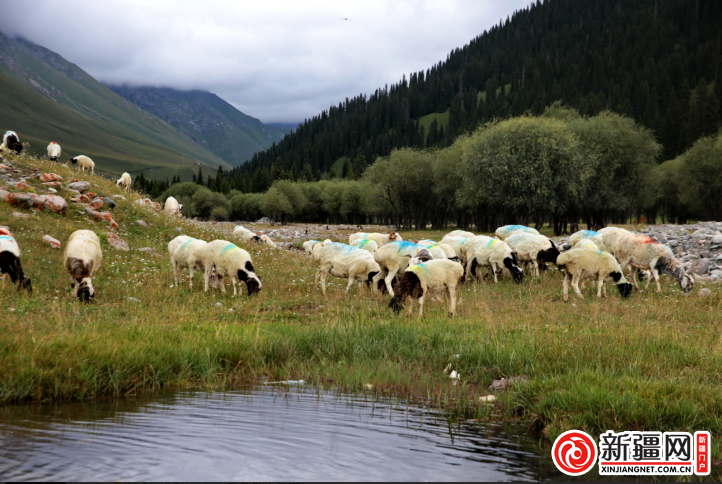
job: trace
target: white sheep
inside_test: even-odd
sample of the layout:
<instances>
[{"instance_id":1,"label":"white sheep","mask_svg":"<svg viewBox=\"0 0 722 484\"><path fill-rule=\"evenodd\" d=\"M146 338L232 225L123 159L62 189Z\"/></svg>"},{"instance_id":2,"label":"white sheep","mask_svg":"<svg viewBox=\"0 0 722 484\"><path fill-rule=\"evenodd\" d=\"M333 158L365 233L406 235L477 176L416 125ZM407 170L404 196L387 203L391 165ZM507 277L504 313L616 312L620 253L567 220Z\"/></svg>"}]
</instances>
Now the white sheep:
<instances>
[{"instance_id":1,"label":"white sheep","mask_svg":"<svg viewBox=\"0 0 722 484\"><path fill-rule=\"evenodd\" d=\"M204 268L204 289L207 293L213 270L220 282L222 293L226 292L223 277L229 277L234 291L234 297L237 293L236 285L245 282L250 297L259 292L262 286L262 280L255 272L250 255L248 252L225 240L215 240L205 245L198 251Z\"/></svg>"},{"instance_id":2,"label":"white sheep","mask_svg":"<svg viewBox=\"0 0 722 484\"><path fill-rule=\"evenodd\" d=\"M370 239L357 239L350 243L351 246L364 250L368 252L373 253L379 248L378 244L374 241Z\"/></svg>"},{"instance_id":3,"label":"white sheep","mask_svg":"<svg viewBox=\"0 0 722 484\"><path fill-rule=\"evenodd\" d=\"M439 260L431 260L414 265L408 267L401 277L397 286L399 290L398 295L394 295L388 306L398 313L403 309L403 305L406 299L412 297L408 313L412 314L414 298L419 300L419 317L423 316L423 309L425 298L434 293L447 293L449 298L449 315L453 317L456 307L456 296L455 291L464 274L463 267L457 263L444 258Z\"/></svg>"},{"instance_id":4,"label":"white sheep","mask_svg":"<svg viewBox=\"0 0 722 484\"><path fill-rule=\"evenodd\" d=\"M555 263L560 252L554 243L547 237L530 233L520 232L509 237L504 240L511 249L516 253L518 261L532 264L533 268L533 275L539 277L539 264Z\"/></svg>"},{"instance_id":5,"label":"white sheep","mask_svg":"<svg viewBox=\"0 0 722 484\"><path fill-rule=\"evenodd\" d=\"M569 244L574 248L580 240L585 239L593 239L594 236L598 235L598 232L590 230L580 230L572 234L569 238Z\"/></svg>"},{"instance_id":6,"label":"white sheep","mask_svg":"<svg viewBox=\"0 0 722 484\"><path fill-rule=\"evenodd\" d=\"M173 270L176 284L180 284L181 280L181 273L184 268L189 268L189 285L193 287L194 270L205 272L205 268L200 254L200 250L207 245L207 242L187 236L181 235L169 242L168 249Z\"/></svg>"},{"instance_id":7,"label":"white sheep","mask_svg":"<svg viewBox=\"0 0 722 484\"><path fill-rule=\"evenodd\" d=\"M513 235L519 233L524 233L536 235L539 235L539 232L535 229L526 226L520 225L505 225L507 226L499 227L495 232L495 234L499 239L504 240Z\"/></svg>"},{"instance_id":8,"label":"white sheep","mask_svg":"<svg viewBox=\"0 0 722 484\"><path fill-rule=\"evenodd\" d=\"M92 159L84 155L80 155L71 159L72 164L76 164L84 171L90 171L91 174L94 174L94 167L95 165Z\"/></svg>"},{"instance_id":9,"label":"white sheep","mask_svg":"<svg viewBox=\"0 0 722 484\"><path fill-rule=\"evenodd\" d=\"M460 230L456 230L446 234L446 236L455 237L462 237L471 238L476 236L472 233L467 231Z\"/></svg>"},{"instance_id":10,"label":"white sheep","mask_svg":"<svg viewBox=\"0 0 722 484\"><path fill-rule=\"evenodd\" d=\"M404 240L399 233L391 232L387 234L375 233L357 233L349 235L349 244L352 244L355 240L364 239L368 239L372 240L377 243L378 247L381 247L391 242L400 242Z\"/></svg>"},{"instance_id":11,"label":"white sheep","mask_svg":"<svg viewBox=\"0 0 722 484\"><path fill-rule=\"evenodd\" d=\"M314 246L319 243L320 243L320 241L314 240L310 240L303 243L303 247L306 253L310 256L312 255L312 251Z\"/></svg>"},{"instance_id":12,"label":"white sheep","mask_svg":"<svg viewBox=\"0 0 722 484\"><path fill-rule=\"evenodd\" d=\"M120 179L117 180L116 185L120 187L123 187L126 191L130 191L132 184L132 179L129 173L125 172L121 175Z\"/></svg>"},{"instance_id":13,"label":"white sheep","mask_svg":"<svg viewBox=\"0 0 722 484\"><path fill-rule=\"evenodd\" d=\"M574 243L573 248L589 248L597 250L601 250L592 239L577 239L575 245Z\"/></svg>"},{"instance_id":14,"label":"white sheep","mask_svg":"<svg viewBox=\"0 0 722 484\"><path fill-rule=\"evenodd\" d=\"M66 245L63 258L64 262L64 266L71 276L72 286L72 295L82 301L87 302L94 298L95 290L92 284L92 279L100 268L102 261L102 252L99 238L93 231L87 230L77 230L71 234Z\"/></svg>"},{"instance_id":15,"label":"white sheep","mask_svg":"<svg viewBox=\"0 0 722 484\"><path fill-rule=\"evenodd\" d=\"M584 299L578 285L580 280L587 279L595 280L597 287L597 298L606 297L606 287L602 293L605 281L613 281L623 298L628 298L633 288L624 277L622 269L616 259L610 253L601 251L594 247L574 248L559 255L557 259L557 266L564 270L565 276L563 287L564 301L568 302L568 290L570 282L579 299Z\"/></svg>"},{"instance_id":16,"label":"white sheep","mask_svg":"<svg viewBox=\"0 0 722 484\"><path fill-rule=\"evenodd\" d=\"M265 244L270 247L277 248L277 244L273 241L267 235L263 234L259 237L259 240Z\"/></svg>"},{"instance_id":17,"label":"white sheep","mask_svg":"<svg viewBox=\"0 0 722 484\"><path fill-rule=\"evenodd\" d=\"M427 248L429 251L433 259L450 259L454 257L456 261L460 260L456 257L455 251L448 245L439 243L429 239L425 239L420 241L416 244Z\"/></svg>"},{"instance_id":18,"label":"white sheep","mask_svg":"<svg viewBox=\"0 0 722 484\"><path fill-rule=\"evenodd\" d=\"M233 235L239 237L244 241L248 241L259 242L261 239L255 233L244 227L239 225L234 228Z\"/></svg>"},{"instance_id":19,"label":"white sheep","mask_svg":"<svg viewBox=\"0 0 722 484\"><path fill-rule=\"evenodd\" d=\"M441 243L451 248L456 256L464 266L466 262L463 258L461 247L471 238L467 237L462 237L445 235L442 239Z\"/></svg>"},{"instance_id":20,"label":"white sheep","mask_svg":"<svg viewBox=\"0 0 722 484\"><path fill-rule=\"evenodd\" d=\"M315 276L315 287L321 286L322 293L326 295L326 277L330 274L340 278L348 278L348 283L345 291L348 292L355 281L359 281L359 289L363 288L363 283L369 284L380 271L379 264L374 260L374 256L369 252L346 244L333 242L327 240L313 248L315 258L320 264Z\"/></svg>"},{"instance_id":21,"label":"white sheep","mask_svg":"<svg viewBox=\"0 0 722 484\"><path fill-rule=\"evenodd\" d=\"M1 147L0 145L0 151L9 151L17 153L21 152L23 148L22 144L19 142L19 138L17 134L13 131L7 131L3 137L3 142Z\"/></svg>"},{"instance_id":22,"label":"white sheep","mask_svg":"<svg viewBox=\"0 0 722 484\"><path fill-rule=\"evenodd\" d=\"M17 284L17 290L26 289L32 294L32 288L31 279L24 275L20 258L21 253L17 242L8 230L0 228L0 273L5 279L5 274L9 275L10 279L13 284Z\"/></svg>"},{"instance_id":23,"label":"white sheep","mask_svg":"<svg viewBox=\"0 0 722 484\"><path fill-rule=\"evenodd\" d=\"M178 203L177 199L171 196L166 199L164 206L164 211L167 215L178 217L182 216L181 211L183 206Z\"/></svg>"},{"instance_id":24,"label":"white sheep","mask_svg":"<svg viewBox=\"0 0 722 484\"><path fill-rule=\"evenodd\" d=\"M692 291L694 284L694 279L686 273L683 267L676 259L671 249L666 246L656 242L651 237L630 233L617 233L611 231L604 233L604 241L618 261L622 269L631 266L632 270L631 278L635 288L639 290L636 274L639 269L649 270L656 283L658 293L662 292L659 280L659 272L672 275L678 282L682 291L686 293ZM647 278L646 291L652 278Z\"/></svg>"},{"instance_id":25,"label":"white sheep","mask_svg":"<svg viewBox=\"0 0 722 484\"><path fill-rule=\"evenodd\" d=\"M378 287L378 281L384 279L389 294L394 295L391 283L398 272L403 272L407 267L409 259L416 257L422 260L430 260L432 257L427 248L407 241L400 242L392 242L381 247L373 254L374 260L379 264L380 272L373 278L373 288Z\"/></svg>"},{"instance_id":26,"label":"white sheep","mask_svg":"<svg viewBox=\"0 0 722 484\"><path fill-rule=\"evenodd\" d=\"M57 161L61 154L61 149L60 145L53 141L47 146L47 150L48 156L51 161Z\"/></svg>"},{"instance_id":27,"label":"white sheep","mask_svg":"<svg viewBox=\"0 0 722 484\"><path fill-rule=\"evenodd\" d=\"M466 271L465 276L468 280L476 263L479 266L489 268L493 274L495 283L498 283L497 271L501 272L504 268L508 269L515 283L521 283L523 279L523 270L519 267L516 254L505 242L497 239L486 236L476 236L469 239L461 248L464 260L466 261Z\"/></svg>"}]
</instances>

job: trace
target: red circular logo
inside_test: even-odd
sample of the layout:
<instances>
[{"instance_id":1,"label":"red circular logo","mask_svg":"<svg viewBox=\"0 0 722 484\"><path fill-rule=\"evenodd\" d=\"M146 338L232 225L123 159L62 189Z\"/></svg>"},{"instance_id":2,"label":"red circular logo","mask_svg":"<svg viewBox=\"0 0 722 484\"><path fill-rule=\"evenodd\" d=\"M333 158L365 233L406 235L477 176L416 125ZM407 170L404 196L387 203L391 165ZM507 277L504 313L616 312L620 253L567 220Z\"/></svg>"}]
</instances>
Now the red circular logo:
<instances>
[{"instance_id":1,"label":"red circular logo","mask_svg":"<svg viewBox=\"0 0 722 484\"><path fill-rule=\"evenodd\" d=\"M589 435L584 432L574 430L570 430L562 434L556 439L552 448L552 457L555 464L560 471L570 476L577 476L586 473L595 464L597 457L597 448L595 442Z\"/></svg>"}]
</instances>

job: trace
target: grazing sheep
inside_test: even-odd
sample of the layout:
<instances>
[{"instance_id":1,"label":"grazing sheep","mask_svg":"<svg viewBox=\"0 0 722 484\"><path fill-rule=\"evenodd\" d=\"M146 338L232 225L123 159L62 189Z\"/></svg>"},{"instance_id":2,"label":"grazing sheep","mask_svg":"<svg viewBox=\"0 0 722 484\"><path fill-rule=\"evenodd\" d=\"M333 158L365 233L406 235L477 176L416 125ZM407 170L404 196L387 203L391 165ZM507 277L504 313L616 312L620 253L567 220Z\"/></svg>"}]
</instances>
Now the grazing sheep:
<instances>
[{"instance_id":1,"label":"grazing sheep","mask_svg":"<svg viewBox=\"0 0 722 484\"><path fill-rule=\"evenodd\" d=\"M411 301L408 314L412 314L414 298L419 300L419 317L423 316L423 309L425 298L433 293L446 292L449 298L449 315L453 317L456 306L456 298L455 291L464 274L464 269L457 263L444 258L439 260L431 260L414 265L408 267L401 277L397 286L399 295L393 295L389 305L396 313L400 312L406 299L411 296Z\"/></svg>"},{"instance_id":2,"label":"grazing sheep","mask_svg":"<svg viewBox=\"0 0 722 484\"><path fill-rule=\"evenodd\" d=\"M432 257L427 248L407 241L401 242L392 242L381 247L373 254L374 258L380 267L380 272L374 277L373 286L377 287L379 281L384 278L387 291L393 296L394 294L391 283L397 273L402 272L407 268L409 258L417 257L422 260L430 260Z\"/></svg>"},{"instance_id":3,"label":"grazing sheep","mask_svg":"<svg viewBox=\"0 0 722 484\"><path fill-rule=\"evenodd\" d=\"M465 237L461 237L445 235L442 239L441 243L451 248L458 259L464 266L466 262L463 257L461 247L471 238Z\"/></svg>"},{"instance_id":4,"label":"grazing sheep","mask_svg":"<svg viewBox=\"0 0 722 484\"><path fill-rule=\"evenodd\" d=\"M260 241L267 245L268 246L275 248L277 248L277 244L270 239L271 238L264 234L259 237Z\"/></svg>"},{"instance_id":5,"label":"grazing sheep","mask_svg":"<svg viewBox=\"0 0 722 484\"><path fill-rule=\"evenodd\" d=\"M12 131L7 131L3 137L3 143L1 147L0 151L5 150L12 152L18 153L18 154L22 151L23 147L16 133Z\"/></svg>"},{"instance_id":6,"label":"grazing sheep","mask_svg":"<svg viewBox=\"0 0 722 484\"><path fill-rule=\"evenodd\" d=\"M337 277L349 279L346 289L347 293L355 281L359 281L359 291L364 283L369 284L380 271L379 265L374 259L374 255L365 250L341 243L332 242L327 240L321 244L314 247L314 252L319 263L319 267L315 276L315 288L320 284L323 295L326 295L326 279L329 273Z\"/></svg>"},{"instance_id":7,"label":"grazing sheep","mask_svg":"<svg viewBox=\"0 0 722 484\"><path fill-rule=\"evenodd\" d=\"M171 216L180 217L182 216L181 211L183 206L179 204L175 198L171 196L166 199L164 206L164 212Z\"/></svg>"},{"instance_id":8,"label":"grazing sheep","mask_svg":"<svg viewBox=\"0 0 722 484\"><path fill-rule=\"evenodd\" d=\"M498 283L497 270L501 272L504 268L508 269L511 274L513 280L518 284L522 282L523 278L523 272L518 263L516 254L512 250L505 242L497 239L486 236L476 236L469 239L461 248L464 260L466 261L466 270L465 277L469 279L474 264L489 268L493 274L495 283Z\"/></svg>"},{"instance_id":9,"label":"grazing sheep","mask_svg":"<svg viewBox=\"0 0 722 484\"><path fill-rule=\"evenodd\" d=\"M589 239L577 239L577 241L573 246L573 248L592 248L590 249L600 250L600 248L595 244L593 240Z\"/></svg>"},{"instance_id":10,"label":"grazing sheep","mask_svg":"<svg viewBox=\"0 0 722 484\"><path fill-rule=\"evenodd\" d=\"M168 243L168 249L173 270L176 284L180 284L181 280L181 273L184 268L189 268L189 285L193 287L194 270L206 272L200 254L200 250L207 245L207 242L187 236L179 236Z\"/></svg>"},{"instance_id":11,"label":"grazing sheep","mask_svg":"<svg viewBox=\"0 0 722 484\"><path fill-rule=\"evenodd\" d=\"M526 226L520 225L505 225L507 226L499 227L495 232L495 234L499 239L504 240L513 235L519 233L524 233L536 235L539 235L539 232L535 229Z\"/></svg>"},{"instance_id":12,"label":"grazing sheep","mask_svg":"<svg viewBox=\"0 0 722 484\"><path fill-rule=\"evenodd\" d=\"M568 302L568 289L570 282L579 299L584 299L578 285L580 280L587 279L595 280L597 287L597 298L606 297L605 281L613 281L623 298L628 298L632 289L632 284L628 283L617 260L610 253L601 251L594 246L589 248L574 248L559 255L557 259L557 266L564 270L565 276L563 287L564 301Z\"/></svg>"},{"instance_id":13,"label":"grazing sheep","mask_svg":"<svg viewBox=\"0 0 722 484\"><path fill-rule=\"evenodd\" d=\"M446 234L446 236L455 237L462 237L471 238L476 236L472 233L467 231L460 230L456 230Z\"/></svg>"},{"instance_id":14,"label":"grazing sheep","mask_svg":"<svg viewBox=\"0 0 722 484\"><path fill-rule=\"evenodd\" d=\"M580 240L585 239L591 239L599 233L591 230L580 230L571 235L569 239L569 244L574 248Z\"/></svg>"},{"instance_id":15,"label":"grazing sheep","mask_svg":"<svg viewBox=\"0 0 722 484\"><path fill-rule=\"evenodd\" d=\"M117 180L116 185L122 187L127 191L130 191L132 183L132 179L129 173L125 172L121 175L121 176L119 180Z\"/></svg>"},{"instance_id":16,"label":"grazing sheep","mask_svg":"<svg viewBox=\"0 0 722 484\"><path fill-rule=\"evenodd\" d=\"M94 174L94 167L95 165L91 158L84 155L80 155L71 159L72 164L77 165L84 171L90 171L91 174Z\"/></svg>"},{"instance_id":17,"label":"grazing sheep","mask_svg":"<svg viewBox=\"0 0 722 484\"><path fill-rule=\"evenodd\" d=\"M47 150L48 156L51 161L57 161L61 154L61 149L60 145L53 141L47 146Z\"/></svg>"},{"instance_id":18,"label":"grazing sheep","mask_svg":"<svg viewBox=\"0 0 722 484\"><path fill-rule=\"evenodd\" d=\"M84 302L88 302L94 298L95 292L94 288L92 284L92 279L100 268L102 260L102 252L99 238L93 231L87 230L77 230L70 235L64 251L64 266L71 276L73 290L72 292L73 296Z\"/></svg>"},{"instance_id":19,"label":"grazing sheep","mask_svg":"<svg viewBox=\"0 0 722 484\"><path fill-rule=\"evenodd\" d=\"M534 270L534 276L539 277L539 264L555 263L560 252L556 246L550 239L544 236L521 232L506 238L505 242L516 254L519 262L532 263Z\"/></svg>"},{"instance_id":20,"label":"grazing sheep","mask_svg":"<svg viewBox=\"0 0 722 484\"><path fill-rule=\"evenodd\" d=\"M404 240L399 234L394 232L391 232L387 234L373 233L357 233L349 235L349 245L352 244L355 240L364 239L368 239L372 240L377 243L378 247L381 247L391 242L400 242Z\"/></svg>"},{"instance_id":21,"label":"grazing sheep","mask_svg":"<svg viewBox=\"0 0 722 484\"><path fill-rule=\"evenodd\" d=\"M205 284L204 289L207 293L213 270L220 282L222 293L226 292L223 277L230 277L234 292L234 297L237 293L236 285L245 282L248 290L248 295L251 296L259 292L262 286L262 280L257 276L253 267L251 258L249 253L230 242L222 240L215 240L205 245L198 251L204 268L204 278Z\"/></svg>"},{"instance_id":22,"label":"grazing sheep","mask_svg":"<svg viewBox=\"0 0 722 484\"><path fill-rule=\"evenodd\" d=\"M449 259L448 253L451 253L454 258L455 254L452 248L446 244L435 243L435 241L426 239L427 240L421 240L416 244L427 248L433 259ZM456 260L458 261L458 257Z\"/></svg>"},{"instance_id":23,"label":"grazing sheep","mask_svg":"<svg viewBox=\"0 0 722 484\"><path fill-rule=\"evenodd\" d=\"M687 294L694 288L694 279L686 273L683 267L676 259L671 249L666 246L656 242L649 236L637 235L630 232L621 234L607 231L604 235L605 244L611 248L611 252L617 259L622 269L631 266L632 270L631 278L635 288L639 290L636 274L639 269L649 270L656 283L658 293L662 292L659 280L659 272L672 275L678 282L682 291ZM646 291L652 278L647 278Z\"/></svg>"},{"instance_id":24,"label":"grazing sheep","mask_svg":"<svg viewBox=\"0 0 722 484\"><path fill-rule=\"evenodd\" d=\"M368 252L373 253L379 248L378 244L374 241L370 239L358 239L353 241L350 245L357 248L368 251Z\"/></svg>"},{"instance_id":25,"label":"grazing sheep","mask_svg":"<svg viewBox=\"0 0 722 484\"><path fill-rule=\"evenodd\" d=\"M310 240L303 243L303 247L305 251L308 255L313 255L312 250L313 252L313 248L316 244L320 243L320 241L314 240Z\"/></svg>"},{"instance_id":26,"label":"grazing sheep","mask_svg":"<svg viewBox=\"0 0 722 484\"><path fill-rule=\"evenodd\" d=\"M24 275L20 258L21 253L17 242L8 230L0 229L0 273L5 279L5 274L8 274L12 283L17 285L17 290L23 289L27 289L29 293L32 293L32 288L31 279Z\"/></svg>"},{"instance_id":27,"label":"grazing sheep","mask_svg":"<svg viewBox=\"0 0 722 484\"><path fill-rule=\"evenodd\" d=\"M261 239L253 232L240 225L239 225L234 228L233 235L241 238L242 240L247 241L259 242Z\"/></svg>"}]
</instances>

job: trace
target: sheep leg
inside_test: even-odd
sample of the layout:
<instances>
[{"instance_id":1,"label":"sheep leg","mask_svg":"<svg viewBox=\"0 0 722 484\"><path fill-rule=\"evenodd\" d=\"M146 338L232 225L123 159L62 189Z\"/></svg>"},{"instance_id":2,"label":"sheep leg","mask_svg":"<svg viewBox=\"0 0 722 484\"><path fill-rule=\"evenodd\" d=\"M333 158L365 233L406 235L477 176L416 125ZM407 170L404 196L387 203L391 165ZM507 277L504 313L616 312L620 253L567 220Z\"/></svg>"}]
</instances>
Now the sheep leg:
<instances>
[{"instance_id":1,"label":"sheep leg","mask_svg":"<svg viewBox=\"0 0 722 484\"><path fill-rule=\"evenodd\" d=\"M651 268L651 272L657 286L657 293L662 293L661 285L659 281L659 276L658 272L655 268ZM645 288L648 287L651 278L648 278L647 281Z\"/></svg>"},{"instance_id":2,"label":"sheep leg","mask_svg":"<svg viewBox=\"0 0 722 484\"><path fill-rule=\"evenodd\" d=\"M565 272L565 277L563 283L563 292L564 302L568 302L568 290L572 277L570 273L566 271Z\"/></svg>"},{"instance_id":3,"label":"sheep leg","mask_svg":"<svg viewBox=\"0 0 722 484\"><path fill-rule=\"evenodd\" d=\"M534 270L534 275L535 277L539 277L540 273L539 274L539 269L538 264L536 259L533 259L532 262Z\"/></svg>"},{"instance_id":4,"label":"sheep leg","mask_svg":"<svg viewBox=\"0 0 722 484\"><path fill-rule=\"evenodd\" d=\"M236 286L237 282L237 278L234 274L232 277L231 275L231 283L233 287L233 296L235 297L237 294ZM238 282L238 283L240 287L240 282Z\"/></svg>"},{"instance_id":5,"label":"sheep leg","mask_svg":"<svg viewBox=\"0 0 722 484\"><path fill-rule=\"evenodd\" d=\"M328 273L327 271L323 271L321 272L320 281L321 285L322 293L325 297L326 293L326 280Z\"/></svg>"},{"instance_id":6,"label":"sheep leg","mask_svg":"<svg viewBox=\"0 0 722 484\"><path fill-rule=\"evenodd\" d=\"M345 292L348 293L353 284L355 280L356 279L352 276L349 276L348 283Z\"/></svg>"},{"instance_id":7,"label":"sheep leg","mask_svg":"<svg viewBox=\"0 0 722 484\"><path fill-rule=\"evenodd\" d=\"M413 314L413 309L414 303L415 301L413 297L409 297L409 310L408 312L409 316Z\"/></svg>"},{"instance_id":8,"label":"sheep leg","mask_svg":"<svg viewBox=\"0 0 722 484\"><path fill-rule=\"evenodd\" d=\"M581 299L582 299L583 301L584 297L581 292L578 285L580 277L575 275L572 279L572 286L575 291L576 295Z\"/></svg>"},{"instance_id":9,"label":"sheep leg","mask_svg":"<svg viewBox=\"0 0 722 484\"><path fill-rule=\"evenodd\" d=\"M419 307L420 305L419 312L419 317L422 317L423 315L423 308L425 296L425 294L419 298Z\"/></svg>"},{"instance_id":10,"label":"sheep leg","mask_svg":"<svg viewBox=\"0 0 722 484\"><path fill-rule=\"evenodd\" d=\"M455 289L455 285L447 285L446 287L448 291L450 307L449 316L452 317L454 316L456 307Z\"/></svg>"},{"instance_id":11,"label":"sheep leg","mask_svg":"<svg viewBox=\"0 0 722 484\"><path fill-rule=\"evenodd\" d=\"M171 264L173 268L174 278L176 284L180 283L179 282L179 273L178 264L176 260L171 255Z\"/></svg>"},{"instance_id":12,"label":"sheep leg","mask_svg":"<svg viewBox=\"0 0 722 484\"><path fill-rule=\"evenodd\" d=\"M471 272L471 268L473 264L474 259L472 258L470 259L469 259L466 265L466 271L465 278L470 281Z\"/></svg>"},{"instance_id":13,"label":"sheep leg","mask_svg":"<svg viewBox=\"0 0 722 484\"><path fill-rule=\"evenodd\" d=\"M491 270L493 274L494 278L494 283L498 285L497 268L495 263L492 263L491 266ZM499 272L501 272L503 270L500 266L499 268Z\"/></svg>"},{"instance_id":14,"label":"sheep leg","mask_svg":"<svg viewBox=\"0 0 722 484\"><path fill-rule=\"evenodd\" d=\"M385 278L385 282L388 292L393 298L395 295L392 288L391 283L398 272L399 271L399 267L398 266L394 269L390 270L388 274Z\"/></svg>"},{"instance_id":15,"label":"sheep leg","mask_svg":"<svg viewBox=\"0 0 722 484\"><path fill-rule=\"evenodd\" d=\"M205 268L204 273L204 292L207 292L209 288L209 284L212 268L210 264Z\"/></svg>"},{"instance_id":16,"label":"sheep leg","mask_svg":"<svg viewBox=\"0 0 722 484\"><path fill-rule=\"evenodd\" d=\"M189 284L191 288L193 287L194 269L194 264L190 264L189 267Z\"/></svg>"},{"instance_id":17,"label":"sheep leg","mask_svg":"<svg viewBox=\"0 0 722 484\"><path fill-rule=\"evenodd\" d=\"M603 277L600 277L597 282L598 289L597 293L597 297L600 298L602 297L602 292L604 281Z\"/></svg>"},{"instance_id":18,"label":"sheep leg","mask_svg":"<svg viewBox=\"0 0 722 484\"><path fill-rule=\"evenodd\" d=\"M378 282L382 279L383 279L386 272L385 272L383 268L379 271L379 272L372 280L372 291L375 291L378 286Z\"/></svg>"},{"instance_id":19,"label":"sheep leg","mask_svg":"<svg viewBox=\"0 0 722 484\"><path fill-rule=\"evenodd\" d=\"M314 289L318 288L320 280L321 275L321 271L319 268L316 272L315 276Z\"/></svg>"}]
</instances>

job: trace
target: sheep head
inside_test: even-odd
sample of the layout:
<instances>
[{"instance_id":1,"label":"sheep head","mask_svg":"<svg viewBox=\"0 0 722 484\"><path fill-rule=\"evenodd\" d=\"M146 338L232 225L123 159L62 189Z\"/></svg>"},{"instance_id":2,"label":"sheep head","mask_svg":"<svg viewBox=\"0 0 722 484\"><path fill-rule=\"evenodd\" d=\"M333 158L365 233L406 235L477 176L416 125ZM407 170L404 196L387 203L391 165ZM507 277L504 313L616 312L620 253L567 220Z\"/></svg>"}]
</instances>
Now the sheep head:
<instances>
[{"instance_id":1,"label":"sheep head","mask_svg":"<svg viewBox=\"0 0 722 484\"><path fill-rule=\"evenodd\" d=\"M510 271L513 281L518 284L522 283L523 279L523 272L516 262L516 257L514 253L512 253L512 257L506 257L503 261L505 267Z\"/></svg>"},{"instance_id":2,"label":"sheep head","mask_svg":"<svg viewBox=\"0 0 722 484\"><path fill-rule=\"evenodd\" d=\"M677 260L672 256L664 256L659 258L654 268L660 273L664 273L672 275L678 282L683 293L688 293L692 291L694 287L694 279L688 274L685 271L679 264Z\"/></svg>"},{"instance_id":3,"label":"sheep head","mask_svg":"<svg viewBox=\"0 0 722 484\"><path fill-rule=\"evenodd\" d=\"M92 286L92 282L89 277L85 277L77 284L75 288L76 296L80 302L88 303L94 299L94 287Z\"/></svg>"},{"instance_id":4,"label":"sheep head","mask_svg":"<svg viewBox=\"0 0 722 484\"><path fill-rule=\"evenodd\" d=\"M540 263L551 263L556 264L557 259L560 253L560 252L554 243L549 239L550 247L544 250L540 251L537 255L537 261Z\"/></svg>"},{"instance_id":5,"label":"sheep head","mask_svg":"<svg viewBox=\"0 0 722 484\"><path fill-rule=\"evenodd\" d=\"M23 289L27 290L29 294L32 294L32 286L30 277L24 276L22 276L19 281L19 283L17 289L19 292L22 288Z\"/></svg>"},{"instance_id":6,"label":"sheep head","mask_svg":"<svg viewBox=\"0 0 722 484\"><path fill-rule=\"evenodd\" d=\"M394 291L396 294L391 300L388 307L393 309L397 314L404 308L403 304L407 297L411 297L417 299L423 296L423 290L418 276L412 272L404 272L403 276L399 280L398 285L394 287Z\"/></svg>"},{"instance_id":7,"label":"sheep head","mask_svg":"<svg viewBox=\"0 0 722 484\"><path fill-rule=\"evenodd\" d=\"M396 240L397 238L397 236L395 232L389 232L389 240L392 241Z\"/></svg>"}]
</instances>

